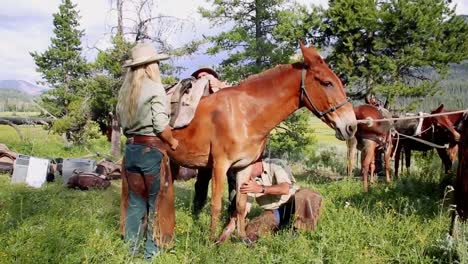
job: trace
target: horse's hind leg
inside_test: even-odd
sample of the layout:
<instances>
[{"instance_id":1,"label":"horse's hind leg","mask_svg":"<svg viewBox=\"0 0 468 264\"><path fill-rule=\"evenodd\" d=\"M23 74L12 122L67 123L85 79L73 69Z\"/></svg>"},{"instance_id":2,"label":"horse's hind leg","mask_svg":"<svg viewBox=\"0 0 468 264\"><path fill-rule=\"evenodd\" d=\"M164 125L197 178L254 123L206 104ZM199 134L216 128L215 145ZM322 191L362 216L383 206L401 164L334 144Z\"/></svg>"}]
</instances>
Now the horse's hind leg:
<instances>
[{"instance_id":1,"label":"horse's hind leg","mask_svg":"<svg viewBox=\"0 0 468 264\"><path fill-rule=\"evenodd\" d=\"M353 171L356 153L357 151L357 139L354 137L352 137L352 138L346 141L347 145L347 169L347 174L350 179L353 175Z\"/></svg>"},{"instance_id":2,"label":"horse's hind leg","mask_svg":"<svg viewBox=\"0 0 468 264\"><path fill-rule=\"evenodd\" d=\"M193 200L193 205L192 214L197 218L203 208L205 206L208 194L209 183L211 179L211 168L202 168L204 169L199 169L198 172L195 184L195 194Z\"/></svg>"}]
</instances>

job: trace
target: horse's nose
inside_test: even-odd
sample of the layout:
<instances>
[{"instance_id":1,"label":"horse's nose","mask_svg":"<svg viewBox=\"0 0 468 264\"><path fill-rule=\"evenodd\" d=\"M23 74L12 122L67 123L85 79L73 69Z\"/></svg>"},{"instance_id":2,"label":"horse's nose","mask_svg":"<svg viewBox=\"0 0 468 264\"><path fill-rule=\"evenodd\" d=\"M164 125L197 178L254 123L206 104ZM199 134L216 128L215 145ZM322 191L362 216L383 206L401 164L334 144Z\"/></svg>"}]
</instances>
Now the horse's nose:
<instances>
[{"instance_id":1,"label":"horse's nose","mask_svg":"<svg viewBox=\"0 0 468 264\"><path fill-rule=\"evenodd\" d=\"M349 136L354 136L355 133L357 129L357 125L355 124L349 124L351 125L347 125L346 128L346 132L347 132Z\"/></svg>"}]
</instances>

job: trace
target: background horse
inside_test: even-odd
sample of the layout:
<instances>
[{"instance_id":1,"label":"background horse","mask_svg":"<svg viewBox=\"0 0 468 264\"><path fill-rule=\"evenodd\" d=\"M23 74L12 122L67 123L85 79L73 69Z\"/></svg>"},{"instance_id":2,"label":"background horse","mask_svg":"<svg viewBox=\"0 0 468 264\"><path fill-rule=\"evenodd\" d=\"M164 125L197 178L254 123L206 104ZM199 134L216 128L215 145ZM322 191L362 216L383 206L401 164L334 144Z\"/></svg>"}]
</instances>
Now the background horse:
<instances>
[{"instance_id":1,"label":"background horse","mask_svg":"<svg viewBox=\"0 0 468 264\"><path fill-rule=\"evenodd\" d=\"M449 145L448 149L444 148L437 148L437 152L443 163L445 168L445 173L448 174L451 169L453 161L456 157L457 142L461 135L454 129L455 125L459 123L463 114L461 113L457 114L443 116L429 117L419 119L405 120L400 120L395 123L395 128L397 132L406 135L410 135L441 146L448 144ZM435 147L401 136L394 140L394 144L396 145L395 160L395 176L398 177L400 159L402 150L404 151L407 171L409 171L411 160L411 150L424 151L429 151ZM442 104L436 109L430 112L432 114L447 112ZM418 133L417 129L418 125L420 128Z\"/></svg>"},{"instance_id":2,"label":"background horse","mask_svg":"<svg viewBox=\"0 0 468 264\"><path fill-rule=\"evenodd\" d=\"M458 157L459 163L458 167L457 174L454 186L455 190L455 199L456 209L458 214L462 220L466 220L468 217L468 112L460 121L458 125L461 136L458 152Z\"/></svg>"},{"instance_id":3,"label":"background horse","mask_svg":"<svg viewBox=\"0 0 468 264\"><path fill-rule=\"evenodd\" d=\"M190 124L183 128L173 130L173 136L180 142L178 147L174 152L166 146L167 152L171 159L179 165L191 168L212 168L211 227L211 237L214 238L217 228L222 205L222 195L228 169L233 168L239 171L237 175L237 191L250 174L249 166L260 158L268 135L273 128L302 106L306 107L329 126L335 130L337 138L344 140L353 136L356 130L356 119L351 105L347 100L344 88L340 80L332 71L314 48L306 48L301 44L301 50L304 57L304 63L297 63L290 65L281 65L249 78L235 87L226 88L201 100L194 117ZM241 236L245 236L245 224L244 217L247 195L237 195L238 227Z\"/></svg>"},{"instance_id":4,"label":"background horse","mask_svg":"<svg viewBox=\"0 0 468 264\"><path fill-rule=\"evenodd\" d=\"M370 126L367 124L359 124L355 136L349 140L347 140L348 154L348 163L347 170L349 176L352 176L352 172L354 167L354 162L357 149L361 150L361 174L363 177L363 188L366 193L368 190L368 176L370 173L370 181L374 182L375 158L376 148L384 148L384 154L386 177L387 182L391 182L390 167L390 157L392 149L392 146L390 130L392 126L391 121L386 121L384 122L372 122ZM389 117L388 110L384 115L382 111L375 107L370 105L363 105L353 108L357 119L381 119Z\"/></svg>"}]
</instances>

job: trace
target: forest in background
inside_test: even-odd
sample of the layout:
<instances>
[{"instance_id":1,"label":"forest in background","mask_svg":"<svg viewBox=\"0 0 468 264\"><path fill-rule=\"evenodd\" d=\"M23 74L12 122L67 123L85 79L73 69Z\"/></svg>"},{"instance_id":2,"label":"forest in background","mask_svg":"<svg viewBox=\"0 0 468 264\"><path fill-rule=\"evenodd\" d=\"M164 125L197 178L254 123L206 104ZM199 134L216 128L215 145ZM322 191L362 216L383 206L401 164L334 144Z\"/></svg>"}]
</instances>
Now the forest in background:
<instances>
[{"instance_id":1,"label":"forest in background","mask_svg":"<svg viewBox=\"0 0 468 264\"><path fill-rule=\"evenodd\" d=\"M27 94L23 92L19 91L15 89L7 88L6 89L0 88L0 112L30 112L39 111L38 109L32 101L33 96Z\"/></svg>"},{"instance_id":2,"label":"forest in background","mask_svg":"<svg viewBox=\"0 0 468 264\"><path fill-rule=\"evenodd\" d=\"M430 95L423 97L413 97L409 96L405 97L398 97L395 102L395 106L390 109L396 114L407 111L408 106L414 105L412 110L417 111L423 111L428 112L436 108L443 103L446 109L468 109L468 84L467 80L468 74L468 62L464 61L463 63L450 65L450 69L446 78L438 83L437 86L439 91L434 95ZM385 101L385 98L381 98L382 101Z\"/></svg>"}]
</instances>

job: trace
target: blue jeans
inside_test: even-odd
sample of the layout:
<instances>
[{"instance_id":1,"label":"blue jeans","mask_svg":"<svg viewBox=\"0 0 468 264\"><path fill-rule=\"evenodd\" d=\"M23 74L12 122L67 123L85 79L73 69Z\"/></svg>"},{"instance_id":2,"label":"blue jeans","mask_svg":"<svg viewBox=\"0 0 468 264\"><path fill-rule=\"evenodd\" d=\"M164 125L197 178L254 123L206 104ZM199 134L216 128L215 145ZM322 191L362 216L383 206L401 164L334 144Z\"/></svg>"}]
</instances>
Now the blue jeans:
<instances>
[{"instance_id":1,"label":"blue jeans","mask_svg":"<svg viewBox=\"0 0 468 264\"><path fill-rule=\"evenodd\" d=\"M138 242L143 233L146 238L144 246L145 258L149 259L158 253L159 249L153 239L153 221L156 201L160 185L160 170L163 154L156 149L145 145L133 144L127 144L125 151L125 167L129 189L128 205L125 229L125 241L130 242L130 249L132 254L136 254L139 244ZM142 228L145 217L147 217L147 224L146 231Z\"/></svg>"}]
</instances>

